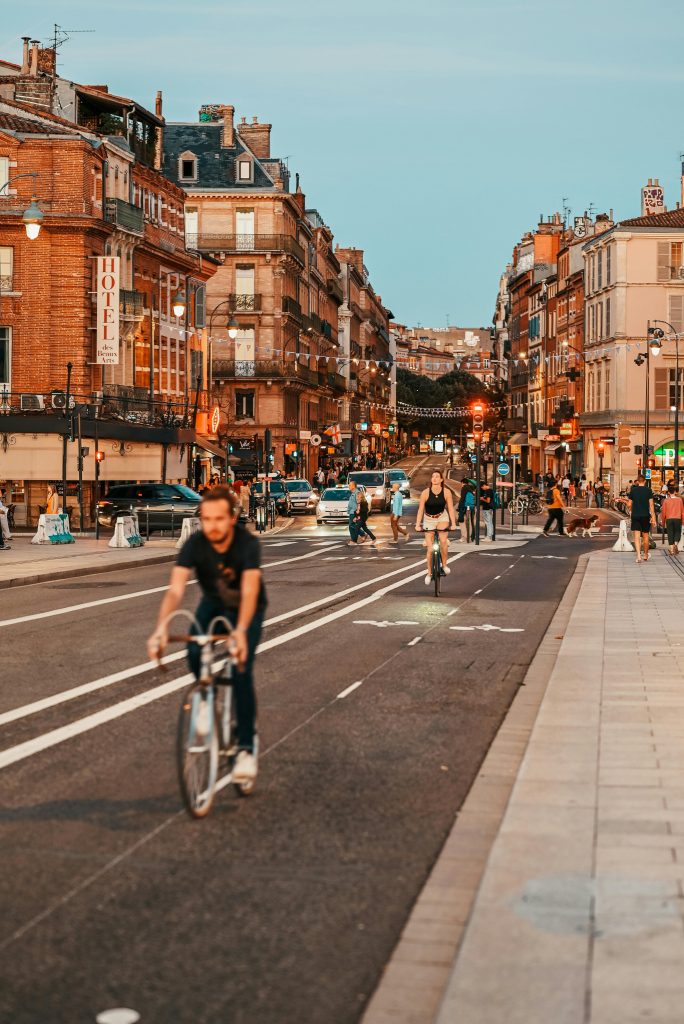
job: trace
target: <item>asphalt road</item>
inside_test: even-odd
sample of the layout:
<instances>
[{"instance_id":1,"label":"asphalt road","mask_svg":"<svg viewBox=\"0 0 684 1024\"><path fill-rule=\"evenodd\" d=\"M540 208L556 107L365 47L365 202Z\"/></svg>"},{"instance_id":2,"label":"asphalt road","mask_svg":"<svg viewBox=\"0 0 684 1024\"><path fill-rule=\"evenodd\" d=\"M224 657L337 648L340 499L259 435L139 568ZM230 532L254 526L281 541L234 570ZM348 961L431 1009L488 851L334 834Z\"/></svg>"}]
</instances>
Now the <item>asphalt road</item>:
<instances>
[{"instance_id":1,"label":"asphalt road","mask_svg":"<svg viewBox=\"0 0 684 1024\"><path fill-rule=\"evenodd\" d=\"M349 549L342 527L321 527L308 519L263 544L270 605L257 674L262 754L257 790L250 800L239 800L225 788L206 821L192 822L181 809L175 774L174 739L184 662L176 659L164 675L148 667L144 647L169 570L163 566L36 585L13 591L0 619L4 672L0 703L2 802L0 825L2 923L0 929L0 1021L15 1024L85 1024L109 1007L131 1006L146 1024L350 1024L358 1020L582 552L605 541L534 540L506 550L451 545L451 572L437 601L423 583L423 551L418 537L400 548ZM385 538L389 533L385 516L371 520ZM428 479L429 463L414 478L418 487Z\"/></svg>"}]
</instances>

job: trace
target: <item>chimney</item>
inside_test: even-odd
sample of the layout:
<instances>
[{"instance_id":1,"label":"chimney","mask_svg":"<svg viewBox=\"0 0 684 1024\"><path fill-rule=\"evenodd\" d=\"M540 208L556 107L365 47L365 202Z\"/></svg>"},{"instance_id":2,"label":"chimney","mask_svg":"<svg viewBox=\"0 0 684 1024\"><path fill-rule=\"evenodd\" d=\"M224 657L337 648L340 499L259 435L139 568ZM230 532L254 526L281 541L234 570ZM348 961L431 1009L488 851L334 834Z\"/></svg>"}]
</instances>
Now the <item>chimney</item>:
<instances>
[{"instance_id":1,"label":"chimney","mask_svg":"<svg viewBox=\"0 0 684 1024\"><path fill-rule=\"evenodd\" d=\"M30 37L22 37L23 46L23 50L21 72L22 75L27 75L29 72L29 49Z\"/></svg>"},{"instance_id":2,"label":"chimney","mask_svg":"<svg viewBox=\"0 0 684 1024\"><path fill-rule=\"evenodd\" d=\"M236 109L231 105L222 105L217 109L222 118L223 122L222 138L221 143L222 148L233 148L235 144L234 115Z\"/></svg>"},{"instance_id":3,"label":"chimney","mask_svg":"<svg viewBox=\"0 0 684 1024\"><path fill-rule=\"evenodd\" d=\"M247 124L246 119L244 117L237 130L243 140L258 159L270 159L270 136L272 124L260 124L256 115L252 120L252 124Z\"/></svg>"},{"instance_id":4,"label":"chimney","mask_svg":"<svg viewBox=\"0 0 684 1024\"><path fill-rule=\"evenodd\" d=\"M664 195L664 191L657 178L653 179L649 178L647 184L641 189L641 216L650 216L665 212Z\"/></svg>"},{"instance_id":5,"label":"chimney","mask_svg":"<svg viewBox=\"0 0 684 1024\"><path fill-rule=\"evenodd\" d=\"M31 40L30 64L29 73L32 77L37 77L38 69L38 58L39 40Z\"/></svg>"},{"instance_id":6,"label":"chimney","mask_svg":"<svg viewBox=\"0 0 684 1024\"><path fill-rule=\"evenodd\" d=\"M155 107L155 112L157 117L161 118L163 115L163 106L162 91L158 90L156 94Z\"/></svg>"},{"instance_id":7,"label":"chimney","mask_svg":"<svg viewBox=\"0 0 684 1024\"><path fill-rule=\"evenodd\" d=\"M45 74L54 77L56 72L56 52L54 48L49 47L38 49L38 70L41 74Z\"/></svg>"},{"instance_id":8,"label":"chimney","mask_svg":"<svg viewBox=\"0 0 684 1024\"><path fill-rule=\"evenodd\" d=\"M356 248L342 248L336 245L335 254L340 263L345 263L354 267L361 276L363 276L363 265L364 251Z\"/></svg>"}]
</instances>

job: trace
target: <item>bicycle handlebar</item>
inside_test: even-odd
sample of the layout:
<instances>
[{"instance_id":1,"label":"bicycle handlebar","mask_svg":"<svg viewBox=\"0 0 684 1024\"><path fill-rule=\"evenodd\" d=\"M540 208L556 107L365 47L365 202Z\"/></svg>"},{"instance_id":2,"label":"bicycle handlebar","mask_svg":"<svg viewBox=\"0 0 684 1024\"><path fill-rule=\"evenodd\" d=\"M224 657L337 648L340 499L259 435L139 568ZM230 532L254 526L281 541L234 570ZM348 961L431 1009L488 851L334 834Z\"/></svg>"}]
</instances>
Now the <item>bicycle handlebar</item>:
<instances>
[{"instance_id":1,"label":"bicycle handlebar","mask_svg":"<svg viewBox=\"0 0 684 1024\"><path fill-rule=\"evenodd\" d=\"M223 642L232 639L232 634L196 634L194 635L170 635L167 640L171 643L186 643L193 642L202 645L212 642Z\"/></svg>"}]
</instances>

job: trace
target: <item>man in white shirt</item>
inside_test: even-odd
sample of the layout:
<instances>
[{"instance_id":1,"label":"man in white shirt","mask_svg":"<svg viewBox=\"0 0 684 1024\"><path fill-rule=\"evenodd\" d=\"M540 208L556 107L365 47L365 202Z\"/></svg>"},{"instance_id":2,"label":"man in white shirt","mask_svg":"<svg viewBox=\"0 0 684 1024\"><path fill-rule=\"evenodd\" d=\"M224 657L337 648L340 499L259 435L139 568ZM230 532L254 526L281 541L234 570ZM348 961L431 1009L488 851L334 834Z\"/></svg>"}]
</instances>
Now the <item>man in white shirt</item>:
<instances>
[{"instance_id":1,"label":"man in white shirt","mask_svg":"<svg viewBox=\"0 0 684 1024\"><path fill-rule=\"evenodd\" d=\"M2 498L0 498L0 535L4 546L7 547L4 542L11 539L11 535L8 520L8 509L4 504Z\"/></svg>"}]
</instances>

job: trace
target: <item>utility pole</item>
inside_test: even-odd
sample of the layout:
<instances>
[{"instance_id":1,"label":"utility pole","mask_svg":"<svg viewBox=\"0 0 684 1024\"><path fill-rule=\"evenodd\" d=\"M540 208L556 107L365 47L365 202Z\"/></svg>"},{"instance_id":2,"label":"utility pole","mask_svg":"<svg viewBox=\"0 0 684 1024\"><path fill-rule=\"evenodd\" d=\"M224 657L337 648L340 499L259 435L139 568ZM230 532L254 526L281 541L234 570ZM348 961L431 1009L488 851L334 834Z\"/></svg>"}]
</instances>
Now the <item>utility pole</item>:
<instances>
[{"instance_id":1,"label":"utility pole","mask_svg":"<svg viewBox=\"0 0 684 1024\"><path fill-rule=\"evenodd\" d=\"M64 414L66 421L63 438L62 465L62 511L66 514L67 502L66 504L67 488L67 447L71 432L72 427L70 406L71 398L71 372L74 365L70 362L67 363L67 375L66 396Z\"/></svg>"}]
</instances>

